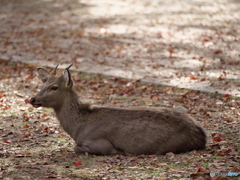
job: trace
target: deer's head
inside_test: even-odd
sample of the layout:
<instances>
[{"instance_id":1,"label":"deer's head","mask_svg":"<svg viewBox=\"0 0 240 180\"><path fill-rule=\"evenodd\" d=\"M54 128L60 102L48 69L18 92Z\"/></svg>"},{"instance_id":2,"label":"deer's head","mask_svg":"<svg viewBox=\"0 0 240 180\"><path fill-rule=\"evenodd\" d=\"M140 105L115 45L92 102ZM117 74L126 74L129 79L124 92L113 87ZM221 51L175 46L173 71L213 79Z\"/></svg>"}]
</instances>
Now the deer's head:
<instances>
[{"instance_id":1,"label":"deer's head","mask_svg":"<svg viewBox=\"0 0 240 180\"><path fill-rule=\"evenodd\" d=\"M46 70L42 68L38 68L37 71L40 76L40 77L44 84L43 85L41 89L36 95L36 96L30 99L30 103L31 103L33 107L50 107L55 109L56 108L60 107L63 103L65 99L72 90L73 82L71 78L71 73L70 75L69 69L72 65L72 64L64 70L62 75L57 77L56 72L58 65L55 68L52 73L50 73Z\"/></svg>"}]
</instances>

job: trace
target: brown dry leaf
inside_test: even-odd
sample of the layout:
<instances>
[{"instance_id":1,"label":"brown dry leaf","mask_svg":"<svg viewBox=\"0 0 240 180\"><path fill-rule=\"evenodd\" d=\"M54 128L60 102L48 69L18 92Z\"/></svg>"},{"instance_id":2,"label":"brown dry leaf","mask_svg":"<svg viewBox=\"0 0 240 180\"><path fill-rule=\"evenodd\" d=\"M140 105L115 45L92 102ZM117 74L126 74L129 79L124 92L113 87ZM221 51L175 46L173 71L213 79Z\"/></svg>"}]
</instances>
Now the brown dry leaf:
<instances>
[{"instance_id":1,"label":"brown dry leaf","mask_svg":"<svg viewBox=\"0 0 240 180\"><path fill-rule=\"evenodd\" d=\"M27 129L27 128L31 127L28 125L24 125L23 128Z\"/></svg>"},{"instance_id":2,"label":"brown dry leaf","mask_svg":"<svg viewBox=\"0 0 240 180\"><path fill-rule=\"evenodd\" d=\"M43 114L41 114L40 118L43 118L49 115L45 113Z\"/></svg>"},{"instance_id":3,"label":"brown dry leaf","mask_svg":"<svg viewBox=\"0 0 240 180\"><path fill-rule=\"evenodd\" d=\"M194 80L198 79L198 78L194 76L190 76L188 77L192 80Z\"/></svg>"},{"instance_id":4,"label":"brown dry leaf","mask_svg":"<svg viewBox=\"0 0 240 180\"><path fill-rule=\"evenodd\" d=\"M21 137L26 138L27 138L31 135L29 134L25 134Z\"/></svg>"}]
</instances>

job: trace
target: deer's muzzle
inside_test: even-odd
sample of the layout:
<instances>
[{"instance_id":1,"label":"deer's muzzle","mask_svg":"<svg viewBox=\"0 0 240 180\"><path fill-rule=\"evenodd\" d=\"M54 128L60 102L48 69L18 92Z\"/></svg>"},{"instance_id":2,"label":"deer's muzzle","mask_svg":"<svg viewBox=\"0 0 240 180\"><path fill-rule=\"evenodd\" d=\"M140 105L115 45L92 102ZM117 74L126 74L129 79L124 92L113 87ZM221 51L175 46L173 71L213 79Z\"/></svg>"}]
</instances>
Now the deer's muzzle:
<instances>
[{"instance_id":1,"label":"deer's muzzle","mask_svg":"<svg viewBox=\"0 0 240 180\"><path fill-rule=\"evenodd\" d=\"M41 103L37 103L36 100L36 98L31 98L30 100L30 104L32 104L32 106L36 108L41 106Z\"/></svg>"}]
</instances>

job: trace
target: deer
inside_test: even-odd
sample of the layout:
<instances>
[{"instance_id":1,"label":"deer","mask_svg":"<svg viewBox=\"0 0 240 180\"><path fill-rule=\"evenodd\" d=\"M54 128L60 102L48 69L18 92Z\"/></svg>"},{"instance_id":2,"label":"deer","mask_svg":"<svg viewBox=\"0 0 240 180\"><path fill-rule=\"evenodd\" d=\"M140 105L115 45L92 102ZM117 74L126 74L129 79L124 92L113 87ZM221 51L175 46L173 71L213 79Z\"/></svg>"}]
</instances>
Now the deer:
<instances>
[{"instance_id":1,"label":"deer","mask_svg":"<svg viewBox=\"0 0 240 180\"><path fill-rule=\"evenodd\" d=\"M168 108L164 107L160 108L135 108L99 107L84 103L79 100L78 95L74 89L74 85L70 70L71 65L64 69L62 75L56 76L57 65L51 73L43 68L38 68L37 71L43 83L41 90L30 100L30 104L36 108L40 107L53 108L57 118L64 131L74 140L76 145L73 151L77 154L93 154L100 155L129 154L137 155L152 154L163 155L170 152L175 153L183 153L195 150L203 150L206 145L206 132L200 124L187 114L173 108Z\"/></svg>"}]
</instances>

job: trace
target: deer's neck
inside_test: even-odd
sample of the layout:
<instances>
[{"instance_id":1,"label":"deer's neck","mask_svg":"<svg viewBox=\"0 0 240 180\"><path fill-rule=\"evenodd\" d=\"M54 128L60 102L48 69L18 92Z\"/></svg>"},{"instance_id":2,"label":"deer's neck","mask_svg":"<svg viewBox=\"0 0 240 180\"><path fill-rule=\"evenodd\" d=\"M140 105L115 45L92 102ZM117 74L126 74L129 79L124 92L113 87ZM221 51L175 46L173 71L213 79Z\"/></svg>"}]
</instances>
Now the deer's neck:
<instances>
[{"instance_id":1,"label":"deer's neck","mask_svg":"<svg viewBox=\"0 0 240 180\"><path fill-rule=\"evenodd\" d=\"M68 96L63 103L62 106L56 109L54 109L56 113L57 117L60 122L61 125L66 132L74 139L74 138L76 135L77 131L84 121L85 121L87 113L85 112L88 112L84 110L85 105L78 101L78 97L76 93L74 92L70 93L69 92Z\"/></svg>"}]
</instances>

